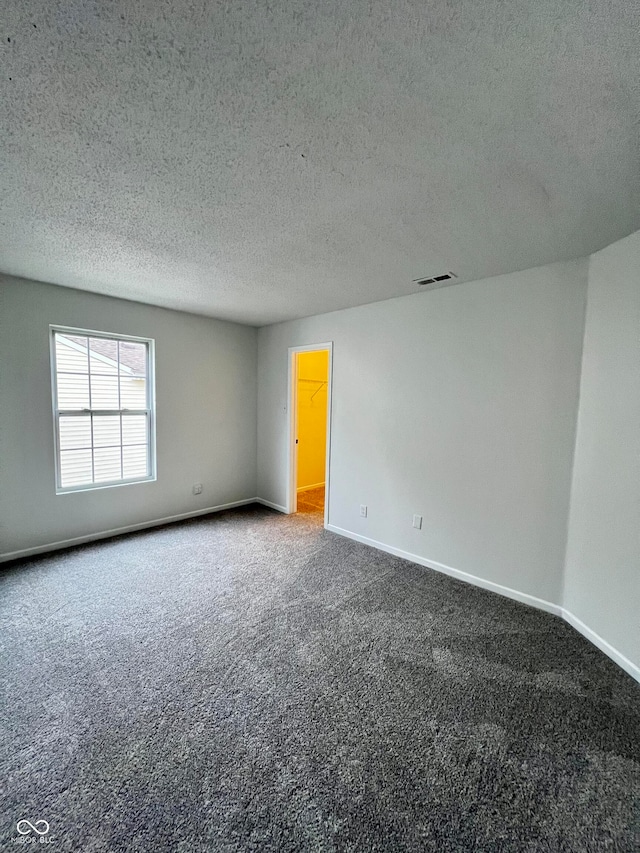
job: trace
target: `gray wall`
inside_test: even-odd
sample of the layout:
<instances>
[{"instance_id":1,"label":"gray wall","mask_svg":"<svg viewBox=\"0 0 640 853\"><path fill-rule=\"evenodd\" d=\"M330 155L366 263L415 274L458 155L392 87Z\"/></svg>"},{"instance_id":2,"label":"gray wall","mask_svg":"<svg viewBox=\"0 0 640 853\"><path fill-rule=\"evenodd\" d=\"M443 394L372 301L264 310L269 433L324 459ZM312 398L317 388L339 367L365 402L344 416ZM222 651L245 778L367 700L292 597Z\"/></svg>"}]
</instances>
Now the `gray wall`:
<instances>
[{"instance_id":1,"label":"gray wall","mask_svg":"<svg viewBox=\"0 0 640 853\"><path fill-rule=\"evenodd\" d=\"M256 329L60 287L0 276L0 555L249 498L256 495ZM49 357L49 323L155 338L156 346L157 452L158 481L56 496ZM192 496L192 484L203 482L203 494Z\"/></svg>"},{"instance_id":2,"label":"gray wall","mask_svg":"<svg viewBox=\"0 0 640 853\"><path fill-rule=\"evenodd\" d=\"M640 663L640 236L639 232L590 257L588 300L585 329L582 374L566 565L564 600L566 609L638 667Z\"/></svg>"},{"instance_id":3,"label":"gray wall","mask_svg":"<svg viewBox=\"0 0 640 853\"><path fill-rule=\"evenodd\" d=\"M285 505L287 458L287 347L333 340L334 363L329 525L559 606L561 601L587 282L587 260L564 263L263 328L259 331L258 495L278 505ZM411 528L414 512L425 516L422 532ZM368 504L368 518L359 517L359 504Z\"/></svg>"}]
</instances>

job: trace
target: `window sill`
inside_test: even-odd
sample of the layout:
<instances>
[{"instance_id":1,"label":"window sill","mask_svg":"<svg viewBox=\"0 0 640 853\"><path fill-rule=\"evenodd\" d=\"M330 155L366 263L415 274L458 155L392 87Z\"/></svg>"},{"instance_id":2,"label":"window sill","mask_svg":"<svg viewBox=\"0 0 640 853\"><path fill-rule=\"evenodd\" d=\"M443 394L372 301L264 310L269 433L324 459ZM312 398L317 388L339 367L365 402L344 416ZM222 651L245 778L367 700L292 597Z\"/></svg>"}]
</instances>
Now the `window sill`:
<instances>
[{"instance_id":1,"label":"window sill","mask_svg":"<svg viewBox=\"0 0 640 853\"><path fill-rule=\"evenodd\" d=\"M155 476L110 482L88 484L68 487L56 487L56 495L60 495L75 494L81 492L88 492L110 488L151 483L157 481L157 476Z\"/></svg>"}]
</instances>

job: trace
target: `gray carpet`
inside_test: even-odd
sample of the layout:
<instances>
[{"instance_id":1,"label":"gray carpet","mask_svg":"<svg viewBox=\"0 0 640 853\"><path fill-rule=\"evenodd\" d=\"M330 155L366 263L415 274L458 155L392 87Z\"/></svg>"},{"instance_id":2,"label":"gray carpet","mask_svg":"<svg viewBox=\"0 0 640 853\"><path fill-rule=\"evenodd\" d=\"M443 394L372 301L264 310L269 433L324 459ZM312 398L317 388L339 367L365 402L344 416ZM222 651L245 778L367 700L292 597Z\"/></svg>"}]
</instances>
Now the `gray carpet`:
<instances>
[{"instance_id":1,"label":"gray carpet","mask_svg":"<svg viewBox=\"0 0 640 853\"><path fill-rule=\"evenodd\" d=\"M23 561L2 572L5 713L2 736L0 848L15 850L16 822L47 820L56 851L474 851L637 851L639 847L640 687L561 620L323 531L317 509L288 518L256 506Z\"/></svg>"}]
</instances>

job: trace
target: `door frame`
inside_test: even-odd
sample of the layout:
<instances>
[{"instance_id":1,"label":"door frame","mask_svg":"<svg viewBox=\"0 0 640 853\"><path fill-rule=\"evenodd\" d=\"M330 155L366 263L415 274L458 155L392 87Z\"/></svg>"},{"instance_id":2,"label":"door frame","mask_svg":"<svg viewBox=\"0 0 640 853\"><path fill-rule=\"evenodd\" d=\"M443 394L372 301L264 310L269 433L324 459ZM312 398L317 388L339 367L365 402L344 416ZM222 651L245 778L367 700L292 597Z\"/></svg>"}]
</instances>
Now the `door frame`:
<instances>
[{"instance_id":1,"label":"door frame","mask_svg":"<svg viewBox=\"0 0 640 853\"><path fill-rule=\"evenodd\" d=\"M302 352L319 351L328 351L327 396L327 419L325 465L324 527L327 527L329 520L329 488L331 444L332 398L333 341L288 347L288 386L287 397L289 410L288 421L287 487L286 506L286 512L289 514L297 512L297 455L295 442L297 430L297 354Z\"/></svg>"}]
</instances>

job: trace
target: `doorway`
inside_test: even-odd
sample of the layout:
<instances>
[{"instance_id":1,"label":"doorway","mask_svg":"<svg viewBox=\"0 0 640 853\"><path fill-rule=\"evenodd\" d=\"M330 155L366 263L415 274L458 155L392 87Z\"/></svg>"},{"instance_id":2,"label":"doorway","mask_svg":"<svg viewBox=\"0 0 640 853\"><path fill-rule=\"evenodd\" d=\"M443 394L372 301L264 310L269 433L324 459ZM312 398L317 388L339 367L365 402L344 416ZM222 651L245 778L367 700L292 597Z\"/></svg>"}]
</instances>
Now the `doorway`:
<instances>
[{"instance_id":1,"label":"doorway","mask_svg":"<svg viewBox=\"0 0 640 853\"><path fill-rule=\"evenodd\" d=\"M289 513L298 513L324 520L325 527L328 522L331 405L332 343L325 343L289 348L289 447L289 469L287 507Z\"/></svg>"}]
</instances>

